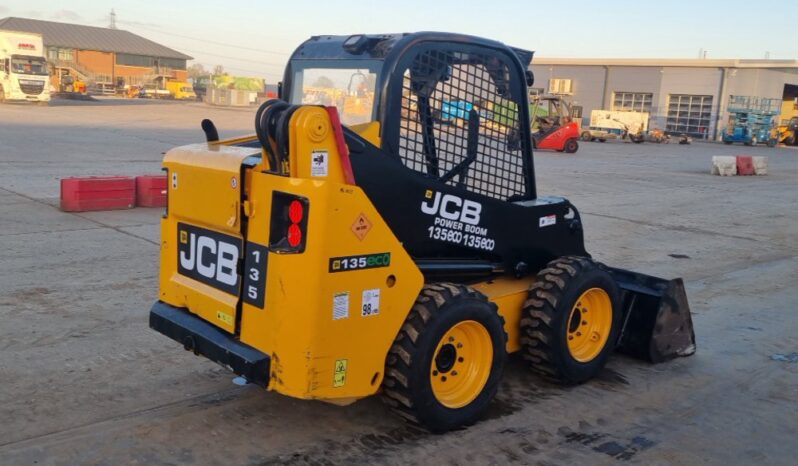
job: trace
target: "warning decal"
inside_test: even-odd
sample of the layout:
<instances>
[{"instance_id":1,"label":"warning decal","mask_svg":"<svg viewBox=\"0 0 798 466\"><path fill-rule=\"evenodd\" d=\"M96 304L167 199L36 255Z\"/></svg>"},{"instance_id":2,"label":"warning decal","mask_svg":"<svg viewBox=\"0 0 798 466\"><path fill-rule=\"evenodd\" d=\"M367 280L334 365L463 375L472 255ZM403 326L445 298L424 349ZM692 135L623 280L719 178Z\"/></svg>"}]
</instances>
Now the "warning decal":
<instances>
[{"instance_id":1,"label":"warning decal","mask_svg":"<svg viewBox=\"0 0 798 466\"><path fill-rule=\"evenodd\" d=\"M328 171L329 155L327 151L315 150L311 152L311 176L318 177L328 176Z\"/></svg>"},{"instance_id":2,"label":"warning decal","mask_svg":"<svg viewBox=\"0 0 798 466\"><path fill-rule=\"evenodd\" d=\"M545 227L553 225L555 225L557 219L555 214L554 214L542 217L539 218L539 227Z\"/></svg>"},{"instance_id":3,"label":"warning decal","mask_svg":"<svg viewBox=\"0 0 798 466\"><path fill-rule=\"evenodd\" d=\"M351 227L352 231L357 238L362 241L366 236L372 227L372 223L368 219L363 213L360 213Z\"/></svg>"},{"instance_id":4,"label":"warning decal","mask_svg":"<svg viewBox=\"0 0 798 466\"><path fill-rule=\"evenodd\" d=\"M333 387L341 387L345 385L346 380L346 376L348 365L348 359L340 359L335 361L334 374Z\"/></svg>"},{"instance_id":5,"label":"warning decal","mask_svg":"<svg viewBox=\"0 0 798 466\"><path fill-rule=\"evenodd\" d=\"M349 317L349 292L340 292L334 294L333 299L333 320L337 320L344 319Z\"/></svg>"}]
</instances>

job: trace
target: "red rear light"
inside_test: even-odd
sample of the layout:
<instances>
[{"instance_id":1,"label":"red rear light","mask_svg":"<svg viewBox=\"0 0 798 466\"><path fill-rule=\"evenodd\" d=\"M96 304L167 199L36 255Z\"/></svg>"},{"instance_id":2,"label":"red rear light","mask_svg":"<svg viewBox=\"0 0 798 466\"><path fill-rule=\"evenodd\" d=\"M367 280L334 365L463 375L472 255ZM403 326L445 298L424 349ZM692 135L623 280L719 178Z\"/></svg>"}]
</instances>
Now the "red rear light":
<instances>
[{"instance_id":1,"label":"red rear light","mask_svg":"<svg viewBox=\"0 0 798 466\"><path fill-rule=\"evenodd\" d=\"M302 232L299 226L295 223L292 223L288 229L287 236L287 240L289 245L293 248L295 248L301 244L302 236Z\"/></svg>"},{"instance_id":2,"label":"red rear light","mask_svg":"<svg viewBox=\"0 0 798 466\"><path fill-rule=\"evenodd\" d=\"M288 215L289 219L293 224L297 224L303 219L304 213L304 208L301 202L297 200L293 200L289 206Z\"/></svg>"},{"instance_id":3,"label":"red rear light","mask_svg":"<svg viewBox=\"0 0 798 466\"><path fill-rule=\"evenodd\" d=\"M304 252L307 234L309 202L307 198L283 192L274 191L272 195L272 208L270 226L269 247L273 252L282 253L300 253Z\"/></svg>"}]
</instances>

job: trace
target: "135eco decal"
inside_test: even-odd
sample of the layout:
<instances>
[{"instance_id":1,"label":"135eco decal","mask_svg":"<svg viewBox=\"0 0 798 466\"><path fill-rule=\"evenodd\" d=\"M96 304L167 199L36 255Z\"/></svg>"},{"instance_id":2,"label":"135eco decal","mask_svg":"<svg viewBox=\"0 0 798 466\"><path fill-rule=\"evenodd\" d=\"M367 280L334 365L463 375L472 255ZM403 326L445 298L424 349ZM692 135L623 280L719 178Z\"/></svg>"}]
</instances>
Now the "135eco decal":
<instances>
[{"instance_id":1,"label":"135eco decal","mask_svg":"<svg viewBox=\"0 0 798 466\"><path fill-rule=\"evenodd\" d=\"M335 257L329 259L329 272L333 273L384 267L389 267L391 258L389 251L383 253L379 253L362 255Z\"/></svg>"}]
</instances>

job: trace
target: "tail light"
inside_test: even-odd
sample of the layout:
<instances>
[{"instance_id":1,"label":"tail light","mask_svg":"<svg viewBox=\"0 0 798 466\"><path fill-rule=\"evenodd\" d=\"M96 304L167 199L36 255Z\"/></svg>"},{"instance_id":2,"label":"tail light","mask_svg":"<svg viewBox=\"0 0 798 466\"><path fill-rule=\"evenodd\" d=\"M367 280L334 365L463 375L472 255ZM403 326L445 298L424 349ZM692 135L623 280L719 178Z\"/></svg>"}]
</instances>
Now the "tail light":
<instances>
[{"instance_id":1,"label":"tail light","mask_svg":"<svg viewBox=\"0 0 798 466\"><path fill-rule=\"evenodd\" d=\"M306 242L309 207L308 199L291 194L274 191L272 198L272 206L270 228L270 242L269 246L272 251L280 253L300 253L304 252Z\"/></svg>"},{"instance_id":2,"label":"tail light","mask_svg":"<svg viewBox=\"0 0 798 466\"><path fill-rule=\"evenodd\" d=\"M163 166L162 170L165 174L167 182L165 191L166 199L166 203L164 211L162 218L168 218L169 212L169 195L170 187L169 172L168 168L164 167Z\"/></svg>"}]
</instances>

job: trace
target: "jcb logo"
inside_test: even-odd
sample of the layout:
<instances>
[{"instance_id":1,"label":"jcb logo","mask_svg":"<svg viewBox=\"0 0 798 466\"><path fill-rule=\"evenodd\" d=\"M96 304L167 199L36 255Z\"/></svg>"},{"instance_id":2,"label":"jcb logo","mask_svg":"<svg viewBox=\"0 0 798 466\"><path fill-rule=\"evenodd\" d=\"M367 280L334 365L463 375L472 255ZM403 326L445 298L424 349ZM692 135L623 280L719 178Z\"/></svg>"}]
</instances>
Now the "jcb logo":
<instances>
[{"instance_id":1,"label":"jcb logo","mask_svg":"<svg viewBox=\"0 0 798 466\"><path fill-rule=\"evenodd\" d=\"M425 214L434 215L439 215L445 219L454 220L473 225L479 224L482 205L477 202L461 198L455 195L449 194L443 194L429 190L428 189L425 196L428 200L422 202L421 209Z\"/></svg>"},{"instance_id":2,"label":"jcb logo","mask_svg":"<svg viewBox=\"0 0 798 466\"><path fill-rule=\"evenodd\" d=\"M239 276L237 270L239 258L241 254L240 240L237 238L185 224L179 224L178 248L179 260L178 269L180 273L202 282L233 294L238 294Z\"/></svg>"}]
</instances>

